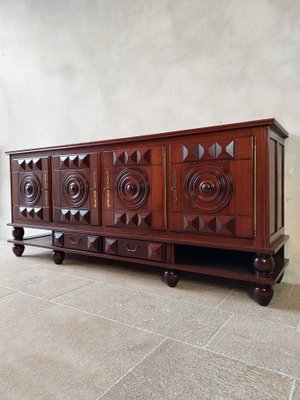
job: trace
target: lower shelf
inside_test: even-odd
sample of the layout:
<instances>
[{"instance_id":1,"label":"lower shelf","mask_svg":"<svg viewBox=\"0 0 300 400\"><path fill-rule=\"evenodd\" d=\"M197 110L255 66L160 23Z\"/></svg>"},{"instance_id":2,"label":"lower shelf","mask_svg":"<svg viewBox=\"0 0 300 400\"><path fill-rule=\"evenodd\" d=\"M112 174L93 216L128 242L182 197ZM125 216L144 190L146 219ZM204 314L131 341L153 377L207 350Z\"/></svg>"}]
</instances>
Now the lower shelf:
<instances>
[{"instance_id":1,"label":"lower shelf","mask_svg":"<svg viewBox=\"0 0 300 400\"><path fill-rule=\"evenodd\" d=\"M143 260L113 255L66 248L58 247L52 245L52 234L43 235L28 237L21 240L8 240L9 243L50 249L62 252L84 255L105 259L109 259L159 267L192 272L209 276L215 276L237 280L241 281L257 283L263 285L273 285L279 280L288 264L288 260L284 259L283 265L276 265L272 276L268 277L257 277L251 270L251 261L253 257L253 253L243 252L235 252L228 250L211 249L184 245L174 245L174 263L165 263L147 260Z\"/></svg>"}]
</instances>

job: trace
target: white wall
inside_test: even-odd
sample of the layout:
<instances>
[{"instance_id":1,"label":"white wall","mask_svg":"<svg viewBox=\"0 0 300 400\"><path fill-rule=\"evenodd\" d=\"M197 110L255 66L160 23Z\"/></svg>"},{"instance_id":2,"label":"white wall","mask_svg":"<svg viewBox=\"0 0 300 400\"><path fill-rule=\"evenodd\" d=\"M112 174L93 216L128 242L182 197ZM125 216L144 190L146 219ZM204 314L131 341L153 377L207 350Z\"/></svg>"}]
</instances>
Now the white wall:
<instances>
[{"instance_id":1,"label":"white wall","mask_svg":"<svg viewBox=\"0 0 300 400\"><path fill-rule=\"evenodd\" d=\"M5 223L9 221L8 160L3 154L4 150L109 138L256 119L275 116L291 134L287 145L286 196L287 231L291 236L287 252L292 261L291 273L300 278L297 268L300 258L299 206L300 202L300 122L298 117L300 109L300 2L295 0L75 0L0 0L0 180L1 184L0 235L4 237L11 234Z\"/></svg>"}]
</instances>

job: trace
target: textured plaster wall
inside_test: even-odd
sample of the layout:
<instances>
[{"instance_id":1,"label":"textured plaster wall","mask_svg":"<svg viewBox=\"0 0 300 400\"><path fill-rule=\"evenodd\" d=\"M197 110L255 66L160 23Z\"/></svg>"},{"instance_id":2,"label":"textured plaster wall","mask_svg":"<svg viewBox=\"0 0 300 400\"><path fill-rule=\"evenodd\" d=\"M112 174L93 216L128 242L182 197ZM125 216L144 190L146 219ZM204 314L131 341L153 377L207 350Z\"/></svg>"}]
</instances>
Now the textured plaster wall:
<instances>
[{"instance_id":1,"label":"textured plaster wall","mask_svg":"<svg viewBox=\"0 0 300 400\"><path fill-rule=\"evenodd\" d=\"M9 181L8 160L3 154L3 150L92 140L195 127L275 116L291 133L286 152L286 208L287 232L292 236L288 246L288 255L293 263L289 275L300 278L297 266L300 261L300 211L300 120L300 2L296 0L71 0L0 0L0 179L1 185L0 236L5 237L11 233L5 224L9 219Z\"/></svg>"}]
</instances>

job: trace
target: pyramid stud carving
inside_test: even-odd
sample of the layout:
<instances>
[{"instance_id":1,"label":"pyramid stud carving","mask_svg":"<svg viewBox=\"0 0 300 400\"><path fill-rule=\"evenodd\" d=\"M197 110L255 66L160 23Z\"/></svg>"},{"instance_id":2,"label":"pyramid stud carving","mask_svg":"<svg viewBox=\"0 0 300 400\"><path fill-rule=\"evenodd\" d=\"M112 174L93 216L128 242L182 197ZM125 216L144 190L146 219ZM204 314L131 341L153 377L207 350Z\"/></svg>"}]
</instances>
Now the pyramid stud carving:
<instances>
[{"instance_id":1,"label":"pyramid stud carving","mask_svg":"<svg viewBox=\"0 0 300 400\"><path fill-rule=\"evenodd\" d=\"M215 158L218 158L222 152L222 146L218 143L216 143L215 146Z\"/></svg>"},{"instance_id":2,"label":"pyramid stud carving","mask_svg":"<svg viewBox=\"0 0 300 400\"><path fill-rule=\"evenodd\" d=\"M33 167L36 169L42 170L42 159L40 158L36 158L34 159L33 160Z\"/></svg>"},{"instance_id":3,"label":"pyramid stud carving","mask_svg":"<svg viewBox=\"0 0 300 400\"><path fill-rule=\"evenodd\" d=\"M26 166L26 163L24 159L19 159L18 161L17 159L18 165L18 169L21 170L25 170Z\"/></svg>"},{"instance_id":4,"label":"pyramid stud carving","mask_svg":"<svg viewBox=\"0 0 300 400\"><path fill-rule=\"evenodd\" d=\"M54 246L64 246L64 233L60 232L54 232L53 243Z\"/></svg>"},{"instance_id":5,"label":"pyramid stud carving","mask_svg":"<svg viewBox=\"0 0 300 400\"><path fill-rule=\"evenodd\" d=\"M31 159L26 159L26 166L27 168L32 170L33 168L33 160Z\"/></svg>"},{"instance_id":6,"label":"pyramid stud carving","mask_svg":"<svg viewBox=\"0 0 300 400\"><path fill-rule=\"evenodd\" d=\"M231 141L226 147L226 152L229 156L230 158L234 158L234 143L235 145L234 141Z\"/></svg>"},{"instance_id":7,"label":"pyramid stud carving","mask_svg":"<svg viewBox=\"0 0 300 400\"><path fill-rule=\"evenodd\" d=\"M117 254L117 247L118 241L117 239L105 238L104 241L104 253L109 254Z\"/></svg>"},{"instance_id":8,"label":"pyramid stud carving","mask_svg":"<svg viewBox=\"0 0 300 400\"><path fill-rule=\"evenodd\" d=\"M100 248L99 241L99 237L97 236L88 236L87 241L87 248L89 251L93 251L95 252L99 251L99 246Z\"/></svg>"},{"instance_id":9,"label":"pyramid stud carving","mask_svg":"<svg viewBox=\"0 0 300 400\"><path fill-rule=\"evenodd\" d=\"M151 164L151 149L149 149L145 150L142 154L142 157L140 163Z\"/></svg>"},{"instance_id":10,"label":"pyramid stud carving","mask_svg":"<svg viewBox=\"0 0 300 400\"><path fill-rule=\"evenodd\" d=\"M116 212L114 216L115 217L114 221L114 225L116 226L125 227L128 221L127 214L124 212Z\"/></svg>"},{"instance_id":11,"label":"pyramid stud carving","mask_svg":"<svg viewBox=\"0 0 300 400\"><path fill-rule=\"evenodd\" d=\"M89 168L90 166L90 159L88 154L81 154L83 155L79 155L79 168Z\"/></svg>"},{"instance_id":12,"label":"pyramid stud carving","mask_svg":"<svg viewBox=\"0 0 300 400\"><path fill-rule=\"evenodd\" d=\"M164 259L164 245L160 243L148 243L148 258L149 260L158 261L163 261Z\"/></svg>"},{"instance_id":13,"label":"pyramid stud carving","mask_svg":"<svg viewBox=\"0 0 300 400\"><path fill-rule=\"evenodd\" d=\"M183 145L182 148L182 160L187 162L188 161L195 161L200 160L203 156L205 152L204 147L200 144L197 144L193 145Z\"/></svg>"},{"instance_id":14,"label":"pyramid stud carving","mask_svg":"<svg viewBox=\"0 0 300 400\"><path fill-rule=\"evenodd\" d=\"M43 208L24 207L19 207L19 212L23 218L36 219L42 220L43 218Z\"/></svg>"},{"instance_id":15,"label":"pyramid stud carving","mask_svg":"<svg viewBox=\"0 0 300 400\"><path fill-rule=\"evenodd\" d=\"M62 209L61 211L62 217L62 222L66 222L64 220L68 221L69 223L71 219L71 214L70 210L66 209Z\"/></svg>"},{"instance_id":16,"label":"pyramid stud carving","mask_svg":"<svg viewBox=\"0 0 300 400\"><path fill-rule=\"evenodd\" d=\"M80 219L79 217L80 222L86 223L90 223L90 211L88 210L80 210L79 213Z\"/></svg>"},{"instance_id":17,"label":"pyramid stud carving","mask_svg":"<svg viewBox=\"0 0 300 400\"><path fill-rule=\"evenodd\" d=\"M134 152L130 154L129 159L128 161L132 161L131 163L136 165L140 163L141 157L141 153L137 150L135 151Z\"/></svg>"},{"instance_id":18,"label":"pyramid stud carving","mask_svg":"<svg viewBox=\"0 0 300 400\"><path fill-rule=\"evenodd\" d=\"M216 229L215 227L216 233L222 234L233 235L235 234L235 218L227 217L217 217L216 220Z\"/></svg>"}]
</instances>

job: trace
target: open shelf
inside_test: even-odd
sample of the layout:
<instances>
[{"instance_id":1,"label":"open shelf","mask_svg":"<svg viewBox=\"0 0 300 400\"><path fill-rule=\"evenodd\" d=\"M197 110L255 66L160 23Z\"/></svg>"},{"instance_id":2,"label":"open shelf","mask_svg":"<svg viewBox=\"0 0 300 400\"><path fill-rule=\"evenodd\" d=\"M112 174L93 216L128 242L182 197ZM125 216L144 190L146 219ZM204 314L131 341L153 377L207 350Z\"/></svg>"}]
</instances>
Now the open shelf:
<instances>
[{"instance_id":1,"label":"open shelf","mask_svg":"<svg viewBox=\"0 0 300 400\"><path fill-rule=\"evenodd\" d=\"M275 258L275 268L272 277L257 277L253 271L252 264L254 253L228 250L217 249L188 245L174 245L174 263L161 263L153 261L130 258L101 253L58 247L52 245L52 234L41 235L28 237L21 240L7 240L11 243L60 251L67 253L80 254L105 259L109 259L122 261L126 261L137 264L145 264L165 268L182 270L210 276L217 276L242 281L271 285L275 283L283 273L287 265L289 260L283 259L281 263Z\"/></svg>"}]
</instances>

